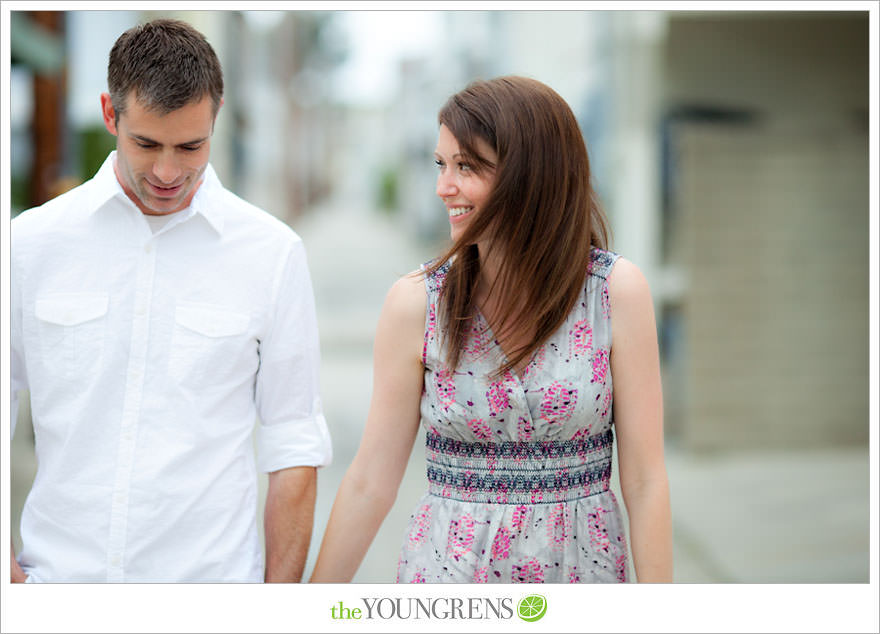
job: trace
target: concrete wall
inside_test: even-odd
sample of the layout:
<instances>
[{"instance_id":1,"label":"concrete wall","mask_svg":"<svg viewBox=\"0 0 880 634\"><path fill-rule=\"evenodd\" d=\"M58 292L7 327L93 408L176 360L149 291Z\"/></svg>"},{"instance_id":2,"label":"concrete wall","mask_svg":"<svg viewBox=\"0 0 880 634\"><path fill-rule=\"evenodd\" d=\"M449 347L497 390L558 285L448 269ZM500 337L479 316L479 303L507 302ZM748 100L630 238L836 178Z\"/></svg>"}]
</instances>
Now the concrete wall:
<instances>
[{"instance_id":1,"label":"concrete wall","mask_svg":"<svg viewBox=\"0 0 880 634\"><path fill-rule=\"evenodd\" d=\"M691 126L678 136L682 177L680 193L681 231L679 249L689 282L683 304L686 394L683 427L687 444L694 447L819 446L867 442L868 435L868 182L866 138L854 133L837 133L831 138L786 132Z\"/></svg>"},{"instance_id":2,"label":"concrete wall","mask_svg":"<svg viewBox=\"0 0 880 634\"><path fill-rule=\"evenodd\" d=\"M666 55L665 92L668 103L687 101L757 108L786 115L812 113L824 117L857 109L867 112L868 98L868 29L867 12L784 12L714 12L702 14L670 13Z\"/></svg>"},{"instance_id":3,"label":"concrete wall","mask_svg":"<svg viewBox=\"0 0 880 634\"><path fill-rule=\"evenodd\" d=\"M670 127L673 180L667 212L670 229L664 260L667 271L680 274L679 295L667 297L665 309L678 319L665 374L668 425L686 446L694 448L801 447L866 443L868 436L868 245L867 19L842 14L766 18L751 14L723 20L715 16L678 16L669 23L666 64L666 109L688 106L747 110L755 116L749 124L685 121Z\"/></svg>"}]
</instances>

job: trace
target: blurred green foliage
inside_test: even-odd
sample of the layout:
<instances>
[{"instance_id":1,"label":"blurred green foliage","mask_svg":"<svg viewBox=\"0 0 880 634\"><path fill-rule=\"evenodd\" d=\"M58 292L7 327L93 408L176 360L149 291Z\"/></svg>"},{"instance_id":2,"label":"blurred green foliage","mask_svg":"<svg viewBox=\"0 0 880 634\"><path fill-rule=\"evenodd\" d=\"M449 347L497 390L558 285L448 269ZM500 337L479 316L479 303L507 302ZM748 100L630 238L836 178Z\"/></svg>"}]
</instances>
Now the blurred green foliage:
<instances>
[{"instance_id":1,"label":"blurred green foliage","mask_svg":"<svg viewBox=\"0 0 880 634\"><path fill-rule=\"evenodd\" d=\"M90 179L98 170L111 151L115 149L115 137L110 134L102 124L98 124L80 129L77 134L76 145L78 149L77 156L76 175L83 181Z\"/></svg>"},{"instance_id":2,"label":"blurred green foliage","mask_svg":"<svg viewBox=\"0 0 880 634\"><path fill-rule=\"evenodd\" d=\"M390 214L396 212L399 206L399 179L396 168L386 167L379 173L378 184L377 204L380 209Z\"/></svg>"},{"instance_id":3,"label":"blurred green foliage","mask_svg":"<svg viewBox=\"0 0 880 634\"><path fill-rule=\"evenodd\" d=\"M102 124L81 128L74 133L73 143L75 148L74 163L67 170L69 176L79 182L84 182L94 176L110 152L115 149L115 137L108 133ZM14 171L10 180L10 202L11 218L26 210L36 205L31 198L31 171L29 168L26 172L18 174Z\"/></svg>"},{"instance_id":4,"label":"blurred green foliage","mask_svg":"<svg viewBox=\"0 0 880 634\"><path fill-rule=\"evenodd\" d=\"M11 217L14 217L22 211L30 206L30 179L17 176L13 173L10 180L10 207Z\"/></svg>"}]
</instances>

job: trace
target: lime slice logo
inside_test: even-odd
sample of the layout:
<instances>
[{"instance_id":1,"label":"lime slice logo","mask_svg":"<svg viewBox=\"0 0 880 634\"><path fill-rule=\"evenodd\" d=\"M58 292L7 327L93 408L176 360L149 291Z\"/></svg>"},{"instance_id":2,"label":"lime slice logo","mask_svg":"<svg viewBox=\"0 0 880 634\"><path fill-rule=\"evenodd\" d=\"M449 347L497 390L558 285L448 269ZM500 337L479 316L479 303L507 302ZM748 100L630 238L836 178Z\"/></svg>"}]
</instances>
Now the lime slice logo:
<instances>
[{"instance_id":1,"label":"lime slice logo","mask_svg":"<svg viewBox=\"0 0 880 634\"><path fill-rule=\"evenodd\" d=\"M544 596L538 595L530 595L523 598L518 604L518 615L523 621L530 622L534 622L539 620L545 615L547 608L547 602Z\"/></svg>"}]
</instances>

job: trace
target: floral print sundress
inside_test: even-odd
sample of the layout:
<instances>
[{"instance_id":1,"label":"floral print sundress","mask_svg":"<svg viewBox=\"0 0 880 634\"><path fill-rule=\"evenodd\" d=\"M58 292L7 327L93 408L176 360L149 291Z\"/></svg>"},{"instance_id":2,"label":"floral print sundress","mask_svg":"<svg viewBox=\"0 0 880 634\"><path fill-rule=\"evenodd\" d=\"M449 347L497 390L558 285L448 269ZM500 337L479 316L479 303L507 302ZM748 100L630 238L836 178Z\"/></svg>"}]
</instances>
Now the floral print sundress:
<instances>
[{"instance_id":1,"label":"floral print sundress","mask_svg":"<svg viewBox=\"0 0 880 634\"><path fill-rule=\"evenodd\" d=\"M619 255L593 247L582 295L570 315L553 336L540 348L520 375L511 371L499 378L493 375L505 358L484 317L478 313L458 370L451 372L445 364L445 350L440 338L438 298L449 264L425 280L428 299L423 356L425 376L421 405L421 424L425 430L428 489L412 513L400 553L397 579L399 583L450 582L534 583L627 582L627 550L624 526L616 497L609 487L613 450L610 310L607 279Z\"/></svg>"}]
</instances>

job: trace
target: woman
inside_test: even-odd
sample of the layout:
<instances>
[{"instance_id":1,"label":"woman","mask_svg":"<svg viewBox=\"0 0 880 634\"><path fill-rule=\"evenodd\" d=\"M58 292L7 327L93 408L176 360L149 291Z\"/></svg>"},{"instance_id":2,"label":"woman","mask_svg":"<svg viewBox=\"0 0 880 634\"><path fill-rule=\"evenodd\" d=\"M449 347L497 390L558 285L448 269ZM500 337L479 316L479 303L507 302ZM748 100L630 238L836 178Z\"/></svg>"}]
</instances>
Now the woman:
<instances>
[{"instance_id":1,"label":"woman","mask_svg":"<svg viewBox=\"0 0 880 634\"><path fill-rule=\"evenodd\" d=\"M398 582L614 582L627 580L627 543L618 503L609 488L614 423L618 445L621 487L628 513L634 568L638 581L671 582L671 534L668 486L663 456L662 401L653 307L646 280L633 264L606 250L606 226L591 186L587 151L570 107L550 88L529 78L505 77L473 83L447 101L439 115L437 193L448 210L453 245L445 255L395 283L386 297L374 343L374 391L362 443L339 489L311 581L350 581L394 500L420 423L426 429L428 489L411 518L398 564Z\"/></svg>"}]
</instances>

